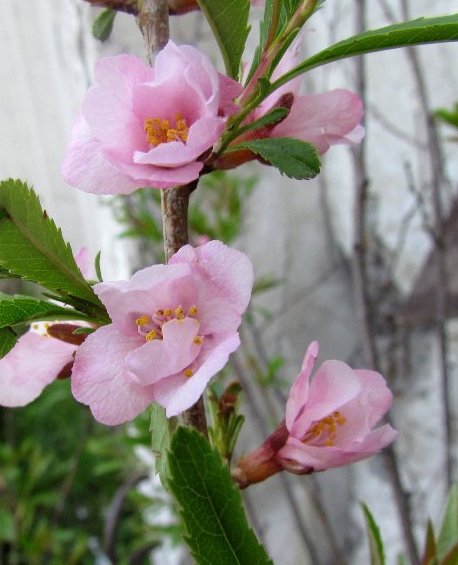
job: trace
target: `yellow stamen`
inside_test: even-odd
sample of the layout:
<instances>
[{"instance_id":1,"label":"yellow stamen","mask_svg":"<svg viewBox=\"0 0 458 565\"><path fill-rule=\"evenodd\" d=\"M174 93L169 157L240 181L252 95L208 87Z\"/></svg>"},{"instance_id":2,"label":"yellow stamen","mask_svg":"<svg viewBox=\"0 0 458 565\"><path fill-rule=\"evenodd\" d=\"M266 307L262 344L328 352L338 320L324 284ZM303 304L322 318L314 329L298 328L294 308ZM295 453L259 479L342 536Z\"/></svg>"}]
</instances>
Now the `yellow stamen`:
<instances>
[{"instance_id":1,"label":"yellow stamen","mask_svg":"<svg viewBox=\"0 0 458 565\"><path fill-rule=\"evenodd\" d=\"M178 320L180 320L184 319L184 311L181 305L175 309L175 315Z\"/></svg>"},{"instance_id":2,"label":"yellow stamen","mask_svg":"<svg viewBox=\"0 0 458 565\"><path fill-rule=\"evenodd\" d=\"M163 312L163 315L168 317L172 315L173 313L171 309L170 308L166 308Z\"/></svg>"},{"instance_id":3,"label":"yellow stamen","mask_svg":"<svg viewBox=\"0 0 458 565\"><path fill-rule=\"evenodd\" d=\"M197 307L194 305L190 307L188 313L190 317L192 317L196 316L197 312Z\"/></svg>"},{"instance_id":4,"label":"yellow stamen","mask_svg":"<svg viewBox=\"0 0 458 565\"><path fill-rule=\"evenodd\" d=\"M136 325L139 327L143 327L149 324L150 322L150 317L146 315L143 315L136 319Z\"/></svg>"},{"instance_id":5,"label":"yellow stamen","mask_svg":"<svg viewBox=\"0 0 458 565\"><path fill-rule=\"evenodd\" d=\"M188 378L192 376L193 374L193 370L190 368L188 368L183 371L183 375Z\"/></svg>"},{"instance_id":6,"label":"yellow stamen","mask_svg":"<svg viewBox=\"0 0 458 565\"><path fill-rule=\"evenodd\" d=\"M144 129L148 143L153 146L157 146L161 144L176 141L186 142L189 130L186 120L180 113L175 115L175 128L171 127L170 121L166 119L154 118L146 118L144 122Z\"/></svg>"},{"instance_id":7,"label":"yellow stamen","mask_svg":"<svg viewBox=\"0 0 458 565\"><path fill-rule=\"evenodd\" d=\"M201 345L203 342L203 337L199 336L196 336L193 341L195 345Z\"/></svg>"},{"instance_id":8,"label":"yellow stamen","mask_svg":"<svg viewBox=\"0 0 458 565\"><path fill-rule=\"evenodd\" d=\"M157 331L153 329L154 330L149 331L145 336L145 340L149 342L157 338L158 336Z\"/></svg>"}]
</instances>

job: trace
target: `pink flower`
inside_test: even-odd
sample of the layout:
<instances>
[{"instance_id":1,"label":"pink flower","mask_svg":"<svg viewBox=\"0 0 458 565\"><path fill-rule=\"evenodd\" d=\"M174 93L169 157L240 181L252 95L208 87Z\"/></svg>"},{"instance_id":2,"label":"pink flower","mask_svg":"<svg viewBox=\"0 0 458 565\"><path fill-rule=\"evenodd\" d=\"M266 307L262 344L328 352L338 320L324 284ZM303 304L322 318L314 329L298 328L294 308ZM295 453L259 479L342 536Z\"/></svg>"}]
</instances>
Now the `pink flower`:
<instances>
[{"instance_id":1,"label":"pink flower","mask_svg":"<svg viewBox=\"0 0 458 565\"><path fill-rule=\"evenodd\" d=\"M392 396L381 374L367 370L354 370L341 361L326 361L316 372L314 379L310 379L318 353L318 343L313 341L306 352L301 371L291 389L287 403L285 420L261 447L241 459L233 475L242 487L263 480L272 474L285 469L293 473L304 474L340 466L364 459L378 452L394 440L398 433L388 424L375 428L391 406Z\"/></svg>"},{"instance_id":2,"label":"pink flower","mask_svg":"<svg viewBox=\"0 0 458 565\"><path fill-rule=\"evenodd\" d=\"M0 406L17 407L28 404L37 398L46 386L53 382L57 377L70 377L74 353L79 345L84 339L85 335L73 335L73 330L82 325L88 325L83 322L56 323L44 322L34 322L26 333L19 338L13 349L0 359ZM75 256L75 260L84 277L89 279L93 274L93 266L87 248L83 247Z\"/></svg>"},{"instance_id":3,"label":"pink flower","mask_svg":"<svg viewBox=\"0 0 458 565\"><path fill-rule=\"evenodd\" d=\"M43 324L34 324L34 328L20 337L17 343L9 353L0 360L0 405L8 407L17 407L26 405L36 399L47 385L54 381L57 377L73 359L73 353L77 349L77 345L66 343L58 339L55 339L48 334Z\"/></svg>"},{"instance_id":4,"label":"pink flower","mask_svg":"<svg viewBox=\"0 0 458 565\"><path fill-rule=\"evenodd\" d=\"M217 241L212 241L196 248L186 245L173 256L168 265L156 265L137 272L129 281L101 283L94 286L94 290L106 307L113 323L103 327L89 336L77 352L72 375L72 390L76 399L89 405L95 418L104 424L113 425L133 419L154 401L164 406L168 417L173 416L192 406L200 397L210 379L226 364L229 354L239 347L238 328L244 311L250 299L253 277L251 262L243 253L232 249Z\"/></svg>"},{"instance_id":5,"label":"pink flower","mask_svg":"<svg viewBox=\"0 0 458 565\"><path fill-rule=\"evenodd\" d=\"M179 46L170 41L156 59L153 69L136 57L127 55L103 58L97 63L95 71L95 84L88 92L84 101L81 115L74 125L68 150L63 165L63 176L68 183L84 191L99 194L128 194L139 188L147 186L161 189L188 183L198 178L204 163L198 159L214 145L224 129L227 115L235 111L233 100L240 92L240 84L219 74L205 55L195 48L187 45Z\"/></svg>"},{"instance_id":6,"label":"pink flower","mask_svg":"<svg viewBox=\"0 0 458 565\"><path fill-rule=\"evenodd\" d=\"M288 93L292 93L294 97L288 116L280 123L271 129L269 137L290 137L302 140L313 144L321 154L325 153L331 145L359 143L364 135L364 129L360 124L364 112L361 100L357 94L345 89L336 89L321 94L309 95L298 95L301 84L301 77L297 77L278 89L264 101L260 107L256 109L254 117L256 120L280 103L282 96ZM273 74L274 81L297 65L300 61L300 52L302 44L302 36L299 36L285 55Z\"/></svg>"}]
</instances>

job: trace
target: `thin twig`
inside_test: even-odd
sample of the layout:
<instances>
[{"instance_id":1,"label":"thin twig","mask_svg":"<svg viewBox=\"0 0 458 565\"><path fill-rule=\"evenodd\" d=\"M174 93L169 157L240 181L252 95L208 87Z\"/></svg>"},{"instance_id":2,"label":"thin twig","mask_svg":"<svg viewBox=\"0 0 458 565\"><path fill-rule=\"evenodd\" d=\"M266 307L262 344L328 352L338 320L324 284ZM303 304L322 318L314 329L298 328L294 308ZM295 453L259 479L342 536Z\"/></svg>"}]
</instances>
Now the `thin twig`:
<instances>
[{"instance_id":1,"label":"thin twig","mask_svg":"<svg viewBox=\"0 0 458 565\"><path fill-rule=\"evenodd\" d=\"M197 187L197 181L188 185L180 186L161 191L164 244L165 257L166 261L183 246L188 243L188 210L190 193ZM139 6L137 22L144 38L148 60L152 64L155 56L167 43L169 39L169 20L168 5L166 0L142 0ZM182 420L184 424L194 427L207 436L207 427L204 404L202 397L191 408L182 414Z\"/></svg>"},{"instance_id":2,"label":"thin twig","mask_svg":"<svg viewBox=\"0 0 458 565\"><path fill-rule=\"evenodd\" d=\"M436 310L436 328L440 350L440 364L441 390L443 409L443 422L445 445L445 462L447 486L451 488L453 477L453 458L452 453L453 441L450 375L448 363L448 343L446 331L448 285L446 240L443 228L444 218L441 192L446 184L443 156L436 124L434 117L431 113L423 70L415 48L407 47L407 53L413 72L425 121L432 179L432 198L435 228L433 240L436 248L437 261ZM404 19L409 19L409 8L407 0L401 0L401 11Z\"/></svg>"},{"instance_id":3,"label":"thin twig","mask_svg":"<svg viewBox=\"0 0 458 565\"><path fill-rule=\"evenodd\" d=\"M374 311L374 306L371 301L367 265L367 253L366 244L368 236L366 226L367 219L368 181L366 150L366 144L364 140L359 147L353 152L353 157L356 181L356 194L354 216L354 235L353 272L356 302L362 334L364 355L365 360L374 370L379 370L379 362L375 336ZM384 459L393 489L406 546L412 565L419 563L417 546L413 534L408 501L401 482L399 468L393 447L387 447L384 452ZM362 56L356 60L357 89L365 105L366 99L366 75L365 60ZM366 0L357 0L357 32L362 33L366 27Z\"/></svg>"}]
</instances>

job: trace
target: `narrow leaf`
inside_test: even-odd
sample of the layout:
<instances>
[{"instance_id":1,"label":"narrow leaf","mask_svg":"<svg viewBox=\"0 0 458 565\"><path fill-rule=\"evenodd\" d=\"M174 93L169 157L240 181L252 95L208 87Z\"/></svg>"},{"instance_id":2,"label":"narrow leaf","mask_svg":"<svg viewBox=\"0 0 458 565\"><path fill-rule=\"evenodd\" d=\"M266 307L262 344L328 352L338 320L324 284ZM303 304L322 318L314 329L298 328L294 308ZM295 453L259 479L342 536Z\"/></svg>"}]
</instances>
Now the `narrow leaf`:
<instances>
[{"instance_id":1,"label":"narrow leaf","mask_svg":"<svg viewBox=\"0 0 458 565\"><path fill-rule=\"evenodd\" d=\"M16 344L17 338L13 331L9 328L0 328L0 358L4 357L14 346Z\"/></svg>"},{"instance_id":2,"label":"narrow leaf","mask_svg":"<svg viewBox=\"0 0 458 565\"><path fill-rule=\"evenodd\" d=\"M266 126L276 124L284 119L288 115L289 111L287 108L279 107L267 113L260 118L242 127L237 133L240 135L245 132L260 129Z\"/></svg>"},{"instance_id":3,"label":"narrow leaf","mask_svg":"<svg viewBox=\"0 0 458 565\"><path fill-rule=\"evenodd\" d=\"M371 561L371 565L385 565L385 557L383 543L380 533L380 530L367 506L363 503L361 504L364 514L369 540Z\"/></svg>"},{"instance_id":4,"label":"narrow leaf","mask_svg":"<svg viewBox=\"0 0 458 565\"><path fill-rule=\"evenodd\" d=\"M173 437L169 457L170 475L169 486L178 501L179 509L185 528L185 538L198 565L223 565L244 564L263 565L272 563L264 549L249 526L244 512L240 493L233 483L228 466L222 462L216 450L211 447L203 436L193 429L180 427Z\"/></svg>"},{"instance_id":5,"label":"narrow leaf","mask_svg":"<svg viewBox=\"0 0 458 565\"><path fill-rule=\"evenodd\" d=\"M437 547L437 554L440 562L445 557L458 542L458 489L456 485L453 485L449 492L444 516L438 538Z\"/></svg>"},{"instance_id":6,"label":"narrow leaf","mask_svg":"<svg viewBox=\"0 0 458 565\"><path fill-rule=\"evenodd\" d=\"M176 426L176 418L168 420L165 414L165 409L155 403L152 406L150 426L150 430L152 434L152 450L155 456L155 468L156 472L160 477L161 483L165 486L167 482L169 474L169 469L167 457L167 452L170 447L171 439L174 430Z\"/></svg>"},{"instance_id":7,"label":"narrow leaf","mask_svg":"<svg viewBox=\"0 0 458 565\"><path fill-rule=\"evenodd\" d=\"M36 320L56 320L85 319L87 316L70 308L65 308L49 302L28 296L14 295L12 296L0 293L0 328L22 323L26 324Z\"/></svg>"},{"instance_id":8,"label":"narrow leaf","mask_svg":"<svg viewBox=\"0 0 458 565\"><path fill-rule=\"evenodd\" d=\"M73 296L103 308L103 307L82 275L74 259L70 245L64 241L61 231L41 208L37 195L24 183L10 179L0 183L0 207L8 213L0 221L0 265L12 274L37 283L64 296Z\"/></svg>"},{"instance_id":9,"label":"narrow leaf","mask_svg":"<svg viewBox=\"0 0 458 565\"><path fill-rule=\"evenodd\" d=\"M238 80L241 66L241 60L249 30L248 21L250 4L249 0L197 0L198 4L205 15L214 34L218 43L224 62L227 75Z\"/></svg>"},{"instance_id":10,"label":"narrow leaf","mask_svg":"<svg viewBox=\"0 0 458 565\"><path fill-rule=\"evenodd\" d=\"M445 42L458 40L458 14L428 18L422 18L389 26L375 30L371 30L344 40L333 45L307 59L277 80L274 84L275 89L294 78L317 67L342 59L378 51L409 46L431 43Z\"/></svg>"},{"instance_id":11,"label":"narrow leaf","mask_svg":"<svg viewBox=\"0 0 458 565\"><path fill-rule=\"evenodd\" d=\"M95 19L92 26L92 34L94 38L99 40L103 42L107 40L111 34L115 18L117 12L113 9L109 8L102 11Z\"/></svg>"},{"instance_id":12,"label":"narrow leaf","mask_svg":"<svg viewBox=\"0 0 458 565\"><path fill-rule=\"evenodd\" d=\"M458 562L458 544L457 542L443 558L440 562L440 565L456 565Z\"/></svg>"},{"instance_id":13,"label":"narrow leaf","mask_svg":"<svg viewBox=\"0 0 458 565\"><path fill-rule=\"evenodd\" d=\"M315 147L311 144L292 138L277 138L273 137L244 142L233 147L232 150L237 150L241 148L245 148L250 150L275 167L283 174L289 177L297 179L310 179L319 174L321 166L319 155Z\"/></svg>"},{"instance_id":14,"label":"narrow leaf","mask_svg":"<svg viewBox=\"0 0 458 565\"><path fill-rule=\"evenodd\" d=\"M424 550L421 562L421 565L438 565L437 556L437 546L433 526L430 520L428 520L427 531Z\"/></svg>"}]
</instances>

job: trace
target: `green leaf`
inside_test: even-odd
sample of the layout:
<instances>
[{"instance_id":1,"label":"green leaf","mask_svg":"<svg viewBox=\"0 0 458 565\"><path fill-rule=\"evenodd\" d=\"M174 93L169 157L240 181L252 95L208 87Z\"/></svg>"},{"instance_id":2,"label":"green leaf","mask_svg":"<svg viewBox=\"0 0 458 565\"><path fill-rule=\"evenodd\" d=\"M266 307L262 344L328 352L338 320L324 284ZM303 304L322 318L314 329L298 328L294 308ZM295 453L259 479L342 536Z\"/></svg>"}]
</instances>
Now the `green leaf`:
<instances>
[{"instance_id":1,"label":"green leaf","mask_svg":"<svg viewBox=\"0 0 458 565\"><path fill-rule=\"evenodd\" d=\"M7 213L0 221L0 265L14 276L18 276L41 285L61 295L63 300L70 303L74 302L72 296L97 306L98 314L102 316L105 310L87 282L82 275L74 259L70 245L64 241L61 231L42 209L37 196L34 191L21 181L9 179L0 183L0 209L4 209Z\"/></svg>"},{"instance_id":2,"label":"green leaf","mask_svg":"<svg viewBox=\"0 0 458 565\"><path fill-rule=\"evenodd\" d=\"M198 4L205 15L212 29L218 43L224 62L227 75L235 79L239 77L242 56L249 31L248 20L250 4L249 0L197 0Z\"/></svg>"},{"instance_id":3,"label":"green leaf","mask_svg":"<svg viewBox=\"0 0 458 565\"><path fill-rule=\"evenodd\" d=\"M440 562L445 557L458 542L458 489L456 485L453 485L449 492L444 516L438 538L437 547L437 554Z\"/></svg>"},{"instance_id":4,"label":"green leaf","mask_svg":"<svg viewBox=\"0 0 458 565\"><path fill-rule=\"evenodd\" d=\"M434 114L438 119L447 124L454 127L458 128L458 103L456 103L454 107L451 111L444 108L441 108L435 111Z\"/></svg>"},{"instance_id":5,"label":"green leaf","mask_svg":"<svg viewBox=\"0 0 458 565\"><path fill-rule=\"evenodd\" d=\"M319 155L315 147L311 144L292 138L282 138L268 137L270 138L258 139L244 142L233 147L231 150L235 151L241 148L246 148L252 151L277 168L283 174L289 177L297 179L310 179L319 174L321 166Z\"/></svg>"},{"instance_id":6,"label":"green leaf","mask_svg":"<svg viewBox=\"0 0 458 565\"><path fill-rule=\"evenodd\" d=\"M65 308L49 302L28 296L16 295L7 295L0 292L0 328L22 323L26 324L36 320L54 320L85 319L86 315L69 308Z\"/></svg>"},{"instance_id":7,"label":"green leaf","mask_svg":"<svg viewBox=\"0 0 458 565\"><path fill-rule=\"evenodd\" d=\"M92 26L92 34L94 38L99 40L103 42L107 40L111 34L115 18L117 12L113 9L109 8L102 11L95 19Z\"/></svg>"},{"instance_id":8,"label":"green leaf","mask_svg":"<svg viewBox=\"0 0 458 565\"><path fill-rule=\"evenodd\" d=\"M422 18L389 26L375 30L371 30L336 43L302 62L302 63L278 79L273 85L274 89L286 83L292 79L314 68L342 59L383 50L423 44L430 43L445 42L458 40L458 14L428 18Z\"/></svg>"},{"instance_id":9,"label":"green leaf","mask_svg":"<svg viewBox=\"0 0 458 565\"><path fill-rule=\"evenodd\" d=\"M441 561L439 565L456 565L458 562L458 544L457 542L444 557Z\"/></svg>"},{"instance_id":10,"label":"green leaf","mask_svg":"<svg viewBox=\"0 0 458 565\"><path fill-rule=\"evenodd\" d=\"M165 486L167 482L169 474L169 467L168 463L167 452L170 446L171 440L176 424L176 417L168 420L165 414L165 408L155 403L152 406L150 427L152 442L152 450L155 456L155 468L156 472L160 477L161 483Z\"/></svg>"},{"instance_id":11,"label":"green leaf","mask_svg":"<svg viewBox=\"0 0 458 565\"><path fill-rule=\"evenodd\" d=\"M237 134L240 135L248 131L258 130L267 126L276 124L282 120L288 115L289 111L288 108L278 107L267 113L260 118L244 126L238 130Z\"/></svg>"},{"instance_id":12,"label":"green leaf","mask_svg":"<svg viewBox=\"0 0 458 565\"><path fill-rule=\"evenodd\" d=\"M15 345L17 340L15 333L9 328L0 328L0 359L6 355Z\"/></svg>"},{"instance_id":13,"label":"green leaf","mask_svg":"<svg viewBox=\"0 0 458 565\"><path fill-rule=\"evenodd\" d=\"M371 513L366 505L363 503L361 504L364 514L369 540L371 560L371 565L385 565L385 557L383 543L380 533L380 531Z\"/></svg>"},{"instance_id":14,"label":"green leaf","mask_svg":"<svg viewBox=\"0 0 458 565\"><path fill-rule=\"evenodd\" d=\"M421 565L438 565L437 554L437 547L434 530L431 520L428 520L427 531L424 550L421 562Z\"/></svg>"},{"instance_id":15,"label":"green leaf","mask_svg":"<svg viewBox=\"0 0 458 565\"><path fill-rule=\"evenodd\" d=\"M170 474L169 487L179 503L179 511L185 527L185 538L198 565L227 565L238 564L263 565L272 563L264 549L249 526L243 510L240 493L233 483L228 466L222 462L216 450L211 447L203 436L193 429L180 427L173 436L169 458Z\"/></svg>"}]
</instances>

